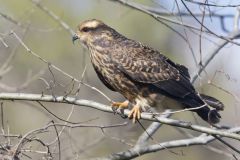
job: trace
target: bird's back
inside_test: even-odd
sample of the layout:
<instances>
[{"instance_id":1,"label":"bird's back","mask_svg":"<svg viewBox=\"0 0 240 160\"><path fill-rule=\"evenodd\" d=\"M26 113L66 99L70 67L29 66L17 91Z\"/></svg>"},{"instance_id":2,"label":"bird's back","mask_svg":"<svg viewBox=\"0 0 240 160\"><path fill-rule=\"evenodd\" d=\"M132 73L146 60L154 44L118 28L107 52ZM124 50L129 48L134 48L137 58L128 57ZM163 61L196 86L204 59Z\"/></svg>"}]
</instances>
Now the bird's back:
<instances>
[{"instance_id":1,"label":"bird's back","mask_svg":"<svg viewBox=\"0 0 240 160\"><path fill-rule=\"evenodd\" d=\"M83 43L89 48L90 52L91 61L99 77L107 87L122 94L127 99L136 106L140 105L142 107L158 101L161 96L168 97L184 105L184 107L196 112L202 118L207 121L214 123L218 122L220 115L215 111L211 111L207 104L213 104L203 100L207 97L201 97L196 91L190 81L188 70L185 66L175 63L157 51L148 46L127 38L102 22L97 20L90 20L82 23L79 27L78 36Z\"/></svg>"}]
</instances>

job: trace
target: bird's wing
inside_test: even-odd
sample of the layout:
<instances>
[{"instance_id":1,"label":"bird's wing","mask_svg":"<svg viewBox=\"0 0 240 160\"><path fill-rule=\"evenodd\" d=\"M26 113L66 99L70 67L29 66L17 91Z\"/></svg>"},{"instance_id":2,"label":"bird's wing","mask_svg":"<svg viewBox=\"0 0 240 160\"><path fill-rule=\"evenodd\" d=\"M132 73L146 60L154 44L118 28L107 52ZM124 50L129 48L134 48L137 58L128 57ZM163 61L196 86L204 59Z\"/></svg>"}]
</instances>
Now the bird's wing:
<instances>
[{"instance_id":1,"label":"bird's wing","mask_svg":"<svg viewBox=\"0 0 240 160\"><path fill-rule=\"evenodd\" d=\"M146 46L144 46L140 44L134 44L134 48L130 46L123 50L116 50L112 55L112 60L118 68L120 70L133 81L143 84L150 84L159 89L163 93L168 96L176 98L183 98L187 95L191 95L191 93L195 93L195 90L190 82L190 77L187 68L181 65L175 63L170 60L158 52Z\"/></svg>"},{"instance_id":2,"label":"bird's wing","mask_svg":"<svg viewBox=\"0 0 240 160\"><path fill-rule=\"evenodd\" d=\"M117 91L111 86L111 83L110 85L102 75L99 70L95 67L94 66L95 71L97 74L97 75L104 85L109 89L113 91Z\"/></svg>"}]
</instances>

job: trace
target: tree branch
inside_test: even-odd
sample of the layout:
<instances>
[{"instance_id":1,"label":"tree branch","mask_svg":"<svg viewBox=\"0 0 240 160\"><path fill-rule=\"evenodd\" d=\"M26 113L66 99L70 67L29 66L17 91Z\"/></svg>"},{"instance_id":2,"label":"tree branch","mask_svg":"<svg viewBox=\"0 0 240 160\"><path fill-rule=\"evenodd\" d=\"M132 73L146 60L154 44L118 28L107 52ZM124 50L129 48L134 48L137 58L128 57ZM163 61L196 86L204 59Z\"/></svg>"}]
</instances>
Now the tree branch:
<instances>
[{"instance_id":1,"label":"tree branch","mask_svg":"<svg viewBox=\"0 0 240 160\"><path fill-rule=\"evenodd\" d=\"M35 101L50 102L59 103L74 104L79 106L83 106L93 108L102 111L111 113L115 113L110 106L109 106L92 101L83 99L78 99L70 97L58 96L46 95L36 94L16 93L0 93L0 100L12 100L10 101L17 100ZM180 127L196 131L209 134L223 136L221 137L226 137L238 140L240 140L240 135L221 130L219 130L211 128L201 126L192 124L190 122L186 122L178 120L171 119L153 115L152 113L141 113L141 118L145 120L158 122L169 125L173 126ZM116 111L116 113L121 114L128 115L130 111L125 109L122 113L122 111Z\"/></svg>"},{"instance_id":2,"label":"tree branch","mask_svg":"<svg viewBox=\"0 0 240 160\"><path fill-rule=\"evenodd\" d=\"M151 139L151 135L152 137L153 135L162 125L163 124L158 122L154 122L146 129L145 133L144 131L140 137L139 137L137 142L136 145L141 145L145 143L150 137ZM161 116L162 117L167 118L171 116L173 114L169 112L171 111L170 110L166 110Z\"/></svg>"},{"instance_id":3,"label":"tree branch","mask_svg":"<svg viewBox=\"0 0 240 160\"><path fill-rule=\"evenodd\" d=\"M91 160L126 160L130 159L152 152L154 152L166 149L182 147L187 147L197 145L204 145L209 143L213 141L215 138L206 134L201 134L200 136L192 138L178 140L174 140L146 146L140 146L132 148L126 151L121 152L112 154L107 157L97 158ZM226 132L238 132L240 131L240 127L236 127L229 130Z\"/></svg>"}]
</instances>

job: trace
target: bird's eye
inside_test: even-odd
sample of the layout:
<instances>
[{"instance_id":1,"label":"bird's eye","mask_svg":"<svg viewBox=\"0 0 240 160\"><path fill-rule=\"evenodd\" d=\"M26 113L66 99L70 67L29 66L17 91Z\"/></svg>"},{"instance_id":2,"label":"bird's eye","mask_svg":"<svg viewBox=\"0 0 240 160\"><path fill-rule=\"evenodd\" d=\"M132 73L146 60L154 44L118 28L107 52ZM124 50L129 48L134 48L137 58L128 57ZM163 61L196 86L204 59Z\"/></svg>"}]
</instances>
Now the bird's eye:
<instances>
[{"instance_id":1,"label":"bird's eye","mask_svg":"<svg viewBox=\"0 0 240 160\"><path fill-rule=\"evenodd\" d=\"M83 29L82 27L82 32L88 32L92 29L88 27L84 27Z\"/></svg>"}]
</instances>

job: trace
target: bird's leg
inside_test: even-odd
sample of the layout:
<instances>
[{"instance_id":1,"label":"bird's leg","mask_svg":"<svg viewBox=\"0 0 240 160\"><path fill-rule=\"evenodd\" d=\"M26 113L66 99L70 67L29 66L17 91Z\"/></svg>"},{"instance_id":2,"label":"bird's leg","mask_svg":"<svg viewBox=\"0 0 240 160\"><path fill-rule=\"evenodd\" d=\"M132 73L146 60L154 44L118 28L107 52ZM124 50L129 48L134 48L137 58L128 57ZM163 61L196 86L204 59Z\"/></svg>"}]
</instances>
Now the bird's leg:
<instances>
[{"instance_id":1,"label":"bird's leg","mask_svg":"<svg viewBox=\"0 0 240 160\"><path fill-rule=\"evenodd\" d=\"M141 115L141 107L138 105L134 105L130 112L128 116L129 118L133 118L133 123L135 123L137 119L138 120L139 120Z\"/></svg>"},{"instance_id":2,"label":"bird's leg","mask_svg":"<svg viewBox=\"0 0 240 160\"><path fill-rule=\"evenodd\" d=\"M129 102L127 99L126 101L122 102L114 102L112 103L112 107L120 108L121 109L128 108Z\"/></svg>"},{"instance_id":3,"label":"bird's leg","mask_svg":"<svg viewBox=\"0 0 240 160\"><path fill-rule=\"evenodd\" d=\"M126 118L126 117L123 113L123 109L128 108L129 104L129 101L127 100L123 102L113 102L112 104L112 108L114 112L118 109L120 109L121 114L120 114L122 118Z\"/></svg>"},{"instance_id":4,"label":"bird's leg","mask_svg":"<svg viewBox=\"0 0 240 160\"><path fill-rule=\"evenodd\" d=\"M137 122L135 121L139 119L140 119L141 111L141 109L139 105L137 104L135 105L134 105L130 112L128 116L129 118L133 118L133 123ZM114 102L112 103L112 107L117 107L115 108L123 109L128 108L129 104L129 101L127 100L123 102Z\"/></svg>"}]
</instances>

